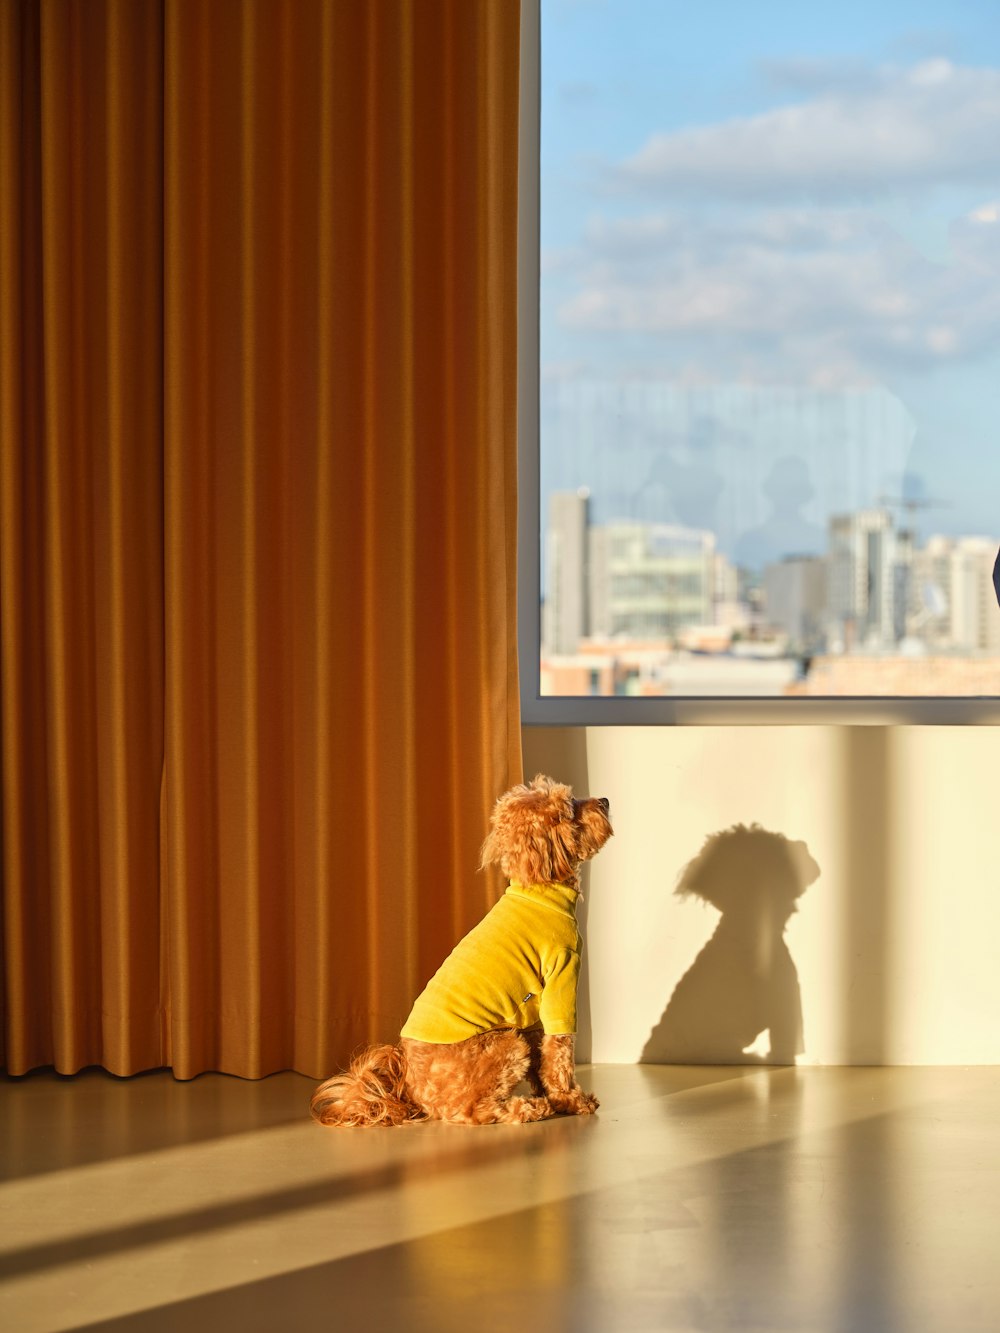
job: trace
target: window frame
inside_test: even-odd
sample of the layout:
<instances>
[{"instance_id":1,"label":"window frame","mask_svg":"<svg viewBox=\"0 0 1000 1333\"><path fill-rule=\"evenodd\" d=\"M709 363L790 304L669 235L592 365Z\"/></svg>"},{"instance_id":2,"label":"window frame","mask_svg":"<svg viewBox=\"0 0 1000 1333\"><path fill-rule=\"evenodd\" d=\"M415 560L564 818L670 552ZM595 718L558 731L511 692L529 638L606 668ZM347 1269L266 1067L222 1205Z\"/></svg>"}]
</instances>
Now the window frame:
<instances>
[{"instance_id":1,"label":"window frame","mask_svg":"<svg viewBox=\"0 0 1000 1333\"><path fill-rule=\"evenodd\" d=\"M540 442L539 411L541 39L541 0L521 0L518 201L518 387L517 392L518 470L518 638L521 720L527 726L771 725L831 724L846 725L1000 725L1000 696L945 697L941 696L814 697L804 698L672 696L645 698L594 696L542 696L540 692L541 607L540 596Z\"/></svg>"}]
</instances>

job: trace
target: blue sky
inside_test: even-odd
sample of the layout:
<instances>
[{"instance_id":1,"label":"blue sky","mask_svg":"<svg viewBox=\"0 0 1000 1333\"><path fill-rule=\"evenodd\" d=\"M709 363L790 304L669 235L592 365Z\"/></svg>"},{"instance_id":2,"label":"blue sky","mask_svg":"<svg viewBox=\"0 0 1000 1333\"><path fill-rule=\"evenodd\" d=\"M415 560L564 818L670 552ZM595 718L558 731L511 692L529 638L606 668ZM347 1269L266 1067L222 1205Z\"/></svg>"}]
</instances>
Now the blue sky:
<instances>
[{"instance_id":1,"label":"blue sky","mask_svg":"<svg viewBox=\"0 0 1000 1333\"><path fill-rule=\"evenodd\" d=\"M889 394L913 421L907 456L884 486L914 488L943 502L922 520L923 530L1000 536L1000 9L995 0L925 0L820 6L777 2L676 4L668 0L542 0L542 390L590 381L801 387L821 405L842 393ZM669 447L677 464L691 463L698 444L675 438ZM808 517L825 523L822 493L815 495ZM565 441L576 427L566 419L556 432Z\"/></svg>"}]
</instances>

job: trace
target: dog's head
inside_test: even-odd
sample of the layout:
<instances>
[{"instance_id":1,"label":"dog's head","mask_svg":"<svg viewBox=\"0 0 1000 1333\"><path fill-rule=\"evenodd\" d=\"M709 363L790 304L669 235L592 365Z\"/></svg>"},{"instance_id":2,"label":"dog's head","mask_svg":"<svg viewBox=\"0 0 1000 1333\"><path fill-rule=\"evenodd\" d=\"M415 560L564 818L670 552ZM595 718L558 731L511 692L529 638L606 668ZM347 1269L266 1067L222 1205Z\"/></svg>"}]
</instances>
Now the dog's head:
<instances>
[{"instance_id":1,"label":"dog's head","mask_svg":"<svg viewBox=\"0 0 1000 1333\"><path fill-rule=\"evenodd\" d=\"M481 867L496 863L510 880L524 884L569 883L576 879L580 865L595 855L613 833L609 818L609 803L606 798L575 798L569 787L539 774L530 784L516 786L498 800L491 816L490 831L482 848Z\"/></svg>"}]
</instances>

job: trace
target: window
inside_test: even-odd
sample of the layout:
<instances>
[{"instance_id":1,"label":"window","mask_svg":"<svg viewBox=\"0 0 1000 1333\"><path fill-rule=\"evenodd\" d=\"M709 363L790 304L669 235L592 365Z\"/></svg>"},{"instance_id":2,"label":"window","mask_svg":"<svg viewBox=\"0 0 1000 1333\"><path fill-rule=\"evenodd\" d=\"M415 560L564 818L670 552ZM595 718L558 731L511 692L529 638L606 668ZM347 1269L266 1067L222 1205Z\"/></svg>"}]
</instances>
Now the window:
<instances>
[{"instance_id":1,"label":"window","mask_svg":"<svg viewBox=\"0 0 1000 1333\"><path fill-rule=\"evenodd\" d=\"M522 292L537 293L537 344L530 307L522 325L522 672L526 720L784 720L816 716L811 701L841 699L837 717L985 718L1000 692L1000 615L991 583L1000 529L1000 18L993 0L915 0L878 6L850 2L828 9L774 1L749 7L713 0L692 9L633 0L542 0L525 6L525 120L522 132ZM942 705L906 711L915 697Z\"/></svg>"}]
</instances>

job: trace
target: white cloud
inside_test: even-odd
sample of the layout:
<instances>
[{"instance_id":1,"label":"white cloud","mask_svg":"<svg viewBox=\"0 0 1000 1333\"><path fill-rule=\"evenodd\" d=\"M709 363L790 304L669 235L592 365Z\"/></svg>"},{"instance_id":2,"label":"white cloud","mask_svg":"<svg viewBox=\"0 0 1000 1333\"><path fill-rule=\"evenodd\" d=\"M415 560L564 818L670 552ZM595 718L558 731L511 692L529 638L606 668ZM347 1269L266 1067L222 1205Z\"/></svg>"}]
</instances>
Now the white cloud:
<instances>
[{"instance_id":1,"label":"white cloud","mask_svg":"<svg viewBox=\"0 0 1000 1333\"><path fill-rule=\"evenodd\" d=\"M809 382L872 382L892 366L929 367L976 355L1000 344L1000 208L989 202L956 222L951 229L952 262L943 265L926 259L883 221L859 210L782 209L706 219L666 213L637 219L593 222L588 228L573 271L574 294L559 310L561 324L579 331L652 335L670 343L671 354L704 355L720 368L761 377L795 375Z\"/></svg>"},{"instance_id":2,"label":"white cloud","mask_svg":"<svg viewBox=\"0 0 1000 1333\"><path fill-rule=\"evenodd\" d=\"M932 58L905 69L887 68L866 72L852 64L839 71L826 64L784 62L782 77L818 91L811 99L749 117L653 135L638 152L611 172L618 185L698 193L713 197L857 197L928 184L995 184L1000 174L1000 69L960 67L943 58Z\"/></svg>"}]
</instances>

